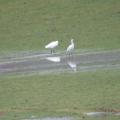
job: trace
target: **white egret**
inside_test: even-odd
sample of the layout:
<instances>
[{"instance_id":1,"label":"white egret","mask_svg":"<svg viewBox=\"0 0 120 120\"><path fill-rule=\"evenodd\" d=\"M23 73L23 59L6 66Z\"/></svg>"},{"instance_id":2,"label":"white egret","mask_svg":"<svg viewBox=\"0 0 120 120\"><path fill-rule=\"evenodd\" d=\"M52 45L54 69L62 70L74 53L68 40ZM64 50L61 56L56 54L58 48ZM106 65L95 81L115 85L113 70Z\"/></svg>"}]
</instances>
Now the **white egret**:
<instances>
[{"instance_id":1,"label":"white egret","mask_svg":"<svg viewBox=\"0 0 120 120\"><path fill-rule=\"evenodd\" d=\"M58 46L59 42L58 41L54 41L50 43L45 46L45 48L50 49L51 49L51 55L53 53L54 49Z\"/></svg>"},{"instance_id":2,"label":"white egret","mask_svg":"<svg viewBox=\"0 0 120 120\"><path fill-rule=\"evenodd\" d=\"M67 48L67 52L69 55L73 52L74 48L74 39L71 39L71 43Z\"/></svg>"}]
</instances>

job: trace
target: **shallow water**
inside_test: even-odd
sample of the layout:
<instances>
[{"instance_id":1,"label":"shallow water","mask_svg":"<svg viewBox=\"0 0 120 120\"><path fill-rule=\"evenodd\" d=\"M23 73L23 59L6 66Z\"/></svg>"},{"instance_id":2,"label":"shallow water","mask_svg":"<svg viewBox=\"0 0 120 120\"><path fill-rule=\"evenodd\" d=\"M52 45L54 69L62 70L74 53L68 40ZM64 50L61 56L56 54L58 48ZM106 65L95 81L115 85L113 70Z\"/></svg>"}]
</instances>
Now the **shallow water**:
<instances>
[{"instance_id":1,"label":"shallow water","mask_svg":"<svg viewBox=\"0 0 120 120\"><path fill-rule=\"evenodd\" d=\"M21 119L24 120L75 120L73 118L69 117L46 117L42 118L32 117L28 119Z\"/></svg>"},{"instance_id":2,"label":"shallow water","mask_svg":"<svg viewBox=\"0 0 120 120\"><path fill-rule=\"evenodd\" d=\"M84 54L75 54L72 56L67 56L63 54L52 54L54 55L48 54L42 54L44 53L39 54L33 53L28 55L28 57L26 53L24 56L16 56L12 55L11 57L6 55L5 57L0 57L0 75L4 75L15 74L19 75L24 74L28 75L31 74L35 73L38 74L42 73L47 74L55 71L60 73L63 72L80 72L91 71L95 71L99 69L120 69L120 51L116 51L116 52L103 52Z\"/></svg>"},{"instance_id":3,"label":"shallow water","mask_svg":"<svg viewBox=\"0 0 120 120\"><path fill-rule=\"evenodd\" d=\"M83 113L87 116L95 117L99 117L110 116L116 116L116 115L120 116L120 112L89 112L87 113Z\"/></svg>"},{"instance_id":4,"label":"shallow water","mask_svg":"<svg viewBox=\"0 0 120 120\"><path fill-rule=\"evenodd\" d=\"M81 117L79 116L80 117L76 116L71 117L73 116L69 117L71 116L54 117L52 116L53 117L47 116L49 117L41 117L43 118L36 116L33 115L27 118L21 119L24 120L119 120L120 116L120 112L106 112L102 111L104 112L100 111L101 112L97 111L92 111L94 112L86 112L81 114Z\"/></svg>"}]
</instances>

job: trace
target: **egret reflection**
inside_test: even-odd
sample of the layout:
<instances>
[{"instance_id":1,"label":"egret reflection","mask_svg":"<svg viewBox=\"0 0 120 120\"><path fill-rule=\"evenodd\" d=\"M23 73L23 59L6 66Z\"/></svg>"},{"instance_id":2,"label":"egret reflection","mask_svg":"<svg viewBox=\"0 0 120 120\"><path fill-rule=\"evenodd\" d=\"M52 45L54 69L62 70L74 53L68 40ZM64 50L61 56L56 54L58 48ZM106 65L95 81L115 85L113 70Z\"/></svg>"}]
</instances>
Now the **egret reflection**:
<instances>
[{"instance_id":1,"label":"egret reflection","mask_svg":"<svg viewBox=\"0 0 120 120\"><path fill-rule=\"evenodd\" d=\"M68 61L67 63L71 69L75 72L77 71L77 63L76 65L75 61Z\"/></svg>"},{"instance_id":2,"label":"egret reflection","mask_svg":"<svg viewBox=\"0 0 120 120\"><path fill-rule=\"evenodd\" d=\"M46 57L45 59L52 62L60 62L61 60L62 59L58 56L56 57Z\"/></svg>"},{"instance_id":3,"label":"egret reflection","mask_svg":"<svg viewBox=\"0 0 120 120\"><path fill-rule=\"evenodd\" d=\"M65 61L64 57L63 59L59 56L52 56L50 57L46 57L45 59L51 62L57 63L61 63L59 64L60 66L58 67L63 67L63 69L66 65L66 64L70 67L68 68L72 68L70 69L74 72L78 71L77 70L77 66L76 62L73 58L69 59L65 59L67 60L65 63L64 59ZM61 61L61 59L62 59L62 60ZM66 62L67 62L68 63L66 63Z\"/></svg>"}]
</instances>

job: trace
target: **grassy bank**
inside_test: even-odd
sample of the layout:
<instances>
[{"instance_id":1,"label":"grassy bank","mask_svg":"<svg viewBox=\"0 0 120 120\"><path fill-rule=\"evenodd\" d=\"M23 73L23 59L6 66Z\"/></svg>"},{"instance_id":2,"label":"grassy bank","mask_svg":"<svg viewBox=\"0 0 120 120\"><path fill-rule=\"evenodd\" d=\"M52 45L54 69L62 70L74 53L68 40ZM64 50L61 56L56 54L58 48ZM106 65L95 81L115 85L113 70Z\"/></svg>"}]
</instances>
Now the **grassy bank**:
<instances>
[{"instance_id":1,"label":"grassy bank","mask_svg":"<svg viewBox=\"0 0 120 120\"><path fill-rule=\"evenodd\" d=\"M20 118L22 112L22 114L28 113L27 114L31 113L32 115L32 112L39 115L42 114L62 114L77 115L81 115L81 113L89 111L110 110L120 110L119 105L120 107L120 97L119 93L120 89L120 82L119 80L120 76L119 71L115 70L111 71L101 71L85 73L67 74L57 75L37 76L18 78L6 78L0 79L0 111L3 111L14 114L14 112L18 112L16 113Z\"/></svg>"},{"instance_id":2,"label":"grassy bank","mask_svg":"<svg viewBox=\"0 0 120 120\"><path fill-rule=\"evenodd\" d=\"M44 50L44 45L53 40L60 40L60 45L59 49L65 49L68 44L70 39L73 38L75 39L76 49L98 49L96 48L105 49L116 49L120 48L120 12L119 8L120 0L99 0L95 1L91 0L54 0L24 0L20 1L16 0L8 1L10 0L0 0L0 51L6 51L37 50Z\"/></svg>"},{"instance_id":3,"label":"grassy bank","mask_svg":"<svg viewBox=\"0 0 120 120\"><path fill-rule=\"evenodd\" d=\"M115 49L120 49L120 0L0 0L0 53L9 51L10 53L19 51L18 53L25 51L39 51L44 50L44 45L51 41L55 40L59 40L60 44L59 50L65 50L71 38L74 38L75 40L76 49L84 49L90 51L102 50ZM110 111L120 111L120 93L119 95L120 87L120 70L113 70L107 71L98 71L94 72L78 73L72 74L66 73L55 75L42 75L27 77L4 77L0 76L0 120L19 120L30 117L31 115L44 116L58 115L79 116L84 112L91 111L107 110ZM117 120L120 118L112 118L112 117L108 120Z\"/></svg>"}]
</instances>

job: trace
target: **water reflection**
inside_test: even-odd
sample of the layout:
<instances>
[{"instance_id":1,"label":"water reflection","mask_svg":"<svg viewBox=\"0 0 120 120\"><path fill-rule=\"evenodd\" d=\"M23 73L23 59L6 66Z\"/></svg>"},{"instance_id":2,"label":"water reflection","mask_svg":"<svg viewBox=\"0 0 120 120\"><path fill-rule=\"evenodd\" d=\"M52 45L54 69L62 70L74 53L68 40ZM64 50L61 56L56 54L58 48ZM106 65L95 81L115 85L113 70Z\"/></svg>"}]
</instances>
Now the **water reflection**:
<instances>
[{"instance_id":1,"label":"water reflection","mask_svg":"<svg viewBox=\"0 0 120 120\"><path fill-rule=\"evenodd\" d=\"M67 64L75 73L77 70L77 64L74 57L65 58L67 59Z\"/></svg>"},{"instance_id":2,"label":"water reflection","mask_svg":"<svg viewBox=\"0 0 120 120\"><path fill-rule=\"evenodd\" d=\"M73 61L68 61L67 63L71 69L75 72L77 71L77 66L75 62Z\"/></svg>"},{"instance_id":3,"label":"water reflection","mask_svg":"<svg viewBox=\"0 0 120 120\"><path fill-rule=\"evenodd\" d=\"M110 116L119 116L120 114L120 112L114 112L110 111L112 112L92 112L84 113L84 115L91 117L104 117L107 116L105 117Z\"/></svg>"},{"instance_id":4,"label":"water reflection","mask_svg":"<svg viewBox=\"0 0 120 120\"><path fill-rule=\"evenodd\" d=\"M45 118L40 119L42 120L73 120L73 118L69 117L47 117Z\"/></svg>"},{"instance_id":5,"label":"water reflection","mask_svg":"<svg viewBox=\"0 0 120 120\"><path fill-rule=\"evenodd\" d=\"M58 56L56 57L46 57L45 59L52 62L60 62L61 60L62 59Z\"/></svg>"},{"instance_id":6,"label":"water reflection","mask_svg":"<svg viewBox=\"0 0 120 120\"><path fill-rule=\"evenodd\" d=\"M46 57L45 59L52 62L57 63L59 62L61 66L65 67L66 65L67 64L72 69L72 71L76 72L77 71L77 65L75 61L74 58L70 58L71 57L67 58L66 56L64 59L61 60L61 57L59 56ZM67 61L65 62L65 61ZM65 59L66 59L66 60ZM64 60L65 60L65 61ZM67 62L67 63L66 63Z\"/></svg>"},{"instance_id":7,"label":"water reflection","mask_svg":"<svg viewBox=\"0 0 120 120\"><path fill-rule=\"evenodd\" d=\"M23 120L73 120L73 118L71 117L51 117L39 118L33 117L35 118L22 119Z\"/></svg>"},{"instance_id":8,"label":"water reflection","mask_svg":"<svg viewBox=\"0 0 120 120\"><path fill-rule=\"evenodd\" d=\"M102 117L106 115L108 113L104 112L89 112L84 114L88 116L98 117Z\"/></svg>"}]
</instances>

